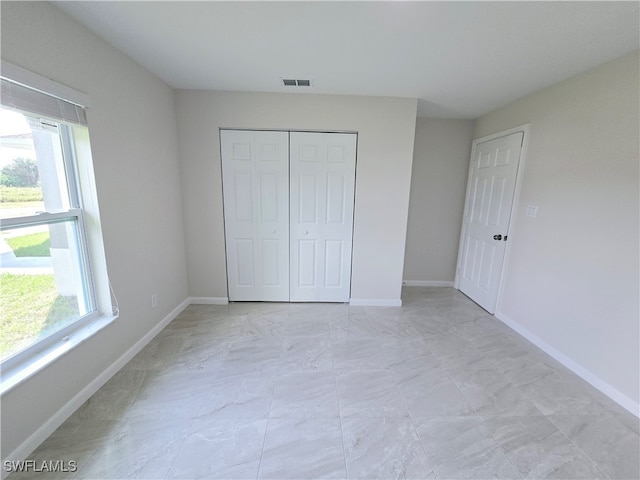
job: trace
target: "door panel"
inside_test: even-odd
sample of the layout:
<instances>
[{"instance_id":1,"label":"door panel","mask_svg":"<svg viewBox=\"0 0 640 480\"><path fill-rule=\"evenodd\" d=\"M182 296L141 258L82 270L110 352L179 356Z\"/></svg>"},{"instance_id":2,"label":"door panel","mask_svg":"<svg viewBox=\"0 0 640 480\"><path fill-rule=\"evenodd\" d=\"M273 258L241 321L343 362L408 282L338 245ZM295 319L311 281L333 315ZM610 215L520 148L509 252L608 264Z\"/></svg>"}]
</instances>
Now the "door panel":
<instances>
[{"instance_id":1,"label":"door panel","mask_svg":"<svg viewBox=\"0 0 640 480\"><path fill-rule=\"evenodd\" d=\"M298 286L316 288L316 276L315 272L316 262L317 240L298 240L298 257L297 261L298 267Z\"/></svg>"},{"instance_id":2,"label":"door panel","mask_svg":"<svg viewBox=\"0 0 640 480\"><path fill-rule=\"evenodd\" d=\"M342 224L344 221L344 214L348 209L345 203L345 177L341 174L330 174L327 175L327 195L326 218L326 224Z\"/></svg>"},{"instance_id":3,"label":"door panel","mask_svg":"<svg viewBox=\"0 0 640 480\"><path fill-rule=\"evenodd\" d=\"M282 283L280 263L287 260L282 258L282 255L280 243L278 239L262 239L262 246L261 254L262 264L262 285L270 287L276 287Z\"/></svg>"},{"instance_id":4,"label":"door panel","mask_svg":"<svg viewBox=\"0 0 640 480\"><path fill-rule=\"evenodd\" d=\"M349 301L355 178L356 134L297 133L220 130L222 161L224 207L229 297L230 301L308 301L345 302Z\"/></svg>"},{"instance_id":5,"label":"door panel","mask_svg":"<svg viewBox=\"0 0 640 480\"><path fill-rule=\"evenodd\" d=\"M463 222L461 257L459 261L458 284L459 289L488 311L494 313L496 304L505 250L505 239L508 231L523 136L522 131L477 144L472 161ZM493 237L500 234L500 239Z\"/></svg>"},{"instance_id":6,"label":"door panel","mask_svg":"<svg viewBox=\"0 0 640 480\"><path fill-rule=\"evenodd\" d=\"M269 132L220 130L222 162L224 209L229 299L233 301L243 300L254 301L289 301L289 223L288 132Z\"/></svg>"},{"instance_id":7,"label":"door panel","mask_svg":"<svg viewBox=\"0 0 640 480\"><path fill-rule=\"evenodd\" d=\"M278 222L278 207L279 199L278 190L283 187L279 185L278 174L270 172L272 173L262 173L260 176L260 202L261 222Z\"/></svg>"},{"instance_id":8,"label":"door panel","mask_svg":"<svg viewBox=\"0 0 640 480\"><path fill-rule=\"evenodd\" d=\"M254 252L253 239L250 238L246 239L237 238L235 241L237 256L237 277L236 284L240 287L253 287L257 284L255 283Z\"/></svg>"},{"instance_id":9,"label":"door panel","mask_svg":"<svg viewBox=\"0 0 640 480\"><path fill-rule=\"evenodd\" d=\"M252 173L249 171L234 171L234 186L235 190L234 195L235 204L232 206L236 222L251 222L253 217L252 206L253 206L252 193Z\"/></svg>"},{"instance_id":10,"label":"door panel","mask_svg":"<svg viewBox=\"0 0 640 480\"><path fill-rule=\"evenodd\" d=\"M348 302L350 293L350 280L355 178L356 134L290 132L290 210L291 262L290 301Z\"/></svg>"},{"instance_id":11,"label":"door panel","mask_svg":"<svg viewBox=\"0 0 640 480\"><path fill-rule=\"evenodd\" d=\"M344 242L340 240L327 240L326 243L325 268L325 285L328 287L341 288L343 276L341 274L343 267L342 262L344 257L343 250Z\"/></svg>"},{"instance_id":12,"label":"door panel","mask_svg":"<svg viewBox=\"0 0 640 480\"><path fill-rule=\"evenodd\" d=\"M317 213L318 196L317 179L316 175L304 174L298 174L299 183L299 188L297 189L298 199L298 222L301 224L317 224Z\"/></svg>"}]
</instances>

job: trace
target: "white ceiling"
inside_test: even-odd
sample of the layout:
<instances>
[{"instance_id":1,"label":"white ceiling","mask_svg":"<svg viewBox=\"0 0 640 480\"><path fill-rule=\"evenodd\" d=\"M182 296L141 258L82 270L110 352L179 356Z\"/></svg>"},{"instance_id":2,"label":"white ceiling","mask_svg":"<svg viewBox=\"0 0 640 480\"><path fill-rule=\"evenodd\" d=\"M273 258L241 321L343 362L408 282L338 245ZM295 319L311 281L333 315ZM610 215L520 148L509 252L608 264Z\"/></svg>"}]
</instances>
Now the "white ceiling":
<instances>
[{"instance_id":1,"label":"white ceiling","mask_svg":"<svg viewBox=\"0 0 640 480\"><path fill-rule=\"evenodd\" d=\"M57 1L53 3L172 86L184 89L202 89L411 97L419 99L418 115L429 117L475 118L515 99L572 76L639 48L639 2L307 2L241 2L181 1L129 2ZM281 78L311 79L314 86L294 88L282 86Z\"/></svg>"}]
</instances>

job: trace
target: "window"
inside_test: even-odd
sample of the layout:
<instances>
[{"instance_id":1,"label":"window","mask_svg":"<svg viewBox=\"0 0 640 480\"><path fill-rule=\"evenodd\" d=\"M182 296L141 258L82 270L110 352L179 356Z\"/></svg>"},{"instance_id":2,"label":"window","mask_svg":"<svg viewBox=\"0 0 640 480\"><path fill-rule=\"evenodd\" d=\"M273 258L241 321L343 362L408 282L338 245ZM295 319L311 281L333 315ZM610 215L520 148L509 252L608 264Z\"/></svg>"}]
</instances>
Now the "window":
<instances>
[{"instance_id":1,"label":"window","mask_svg":"<svg viewBox=\"0 0 640 480\"><path fill-rule=\"evenodd\" d=\"M5 67L3 62L2 93L0 111L0 308L2 314L0 338L0 359L3 371L3 392L5 388L5 370L12 374L57 350L64 351L79 341L78 332L106 314L111 317L110 299L100 231L84 107L4 77Z\"/></svg>"}]
</instances>

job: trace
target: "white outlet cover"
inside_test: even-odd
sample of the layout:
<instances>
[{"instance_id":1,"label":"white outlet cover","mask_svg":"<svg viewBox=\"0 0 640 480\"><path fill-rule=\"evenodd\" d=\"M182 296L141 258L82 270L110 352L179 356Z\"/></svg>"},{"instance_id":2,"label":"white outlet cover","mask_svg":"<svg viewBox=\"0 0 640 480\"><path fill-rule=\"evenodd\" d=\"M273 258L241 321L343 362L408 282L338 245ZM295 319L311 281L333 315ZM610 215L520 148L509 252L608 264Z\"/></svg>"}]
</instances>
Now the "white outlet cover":
<instances>
[{"instance_id":1,"label":"white outlet cover","mask_svg":"<svg viewBox=\"0 0 640 480\"><path fill-rule=\"evenodd\" d=\"M526 216L534 218L537 216L537 212L538 208L536 205L528 205L526 208Z\"/></svg>"}]
</instances>

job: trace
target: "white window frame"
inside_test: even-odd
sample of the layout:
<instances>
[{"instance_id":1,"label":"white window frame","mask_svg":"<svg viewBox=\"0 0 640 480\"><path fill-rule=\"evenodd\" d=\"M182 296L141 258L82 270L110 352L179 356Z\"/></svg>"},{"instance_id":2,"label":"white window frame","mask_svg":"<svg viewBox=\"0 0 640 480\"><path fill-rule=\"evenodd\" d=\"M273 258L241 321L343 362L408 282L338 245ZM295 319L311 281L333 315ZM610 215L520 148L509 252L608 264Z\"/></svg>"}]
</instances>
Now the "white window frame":
<instances>
[{"instance_id":1,"label":"white window frame","mask_svg":"<svg viewBox=\"0 0 640 480\"><path fill-rule=\"evenodd\" d=\"M41 213L29 216L0 219L0 226L2 230L35 225L52 224L71 221L75 223L83 281L89 312L67 325L0 362L0 394L7 392L112 322L118 315L118 308L112 305L110 287L106 269L106 264L89 142L85 110L90 104L88 96L17 66L2 61L0 77L2 81L2 106L23 112L28 115L51 120L59 125L58 130L61 139L71 208L66 211Z\"/></svg>"}]
</instances>

